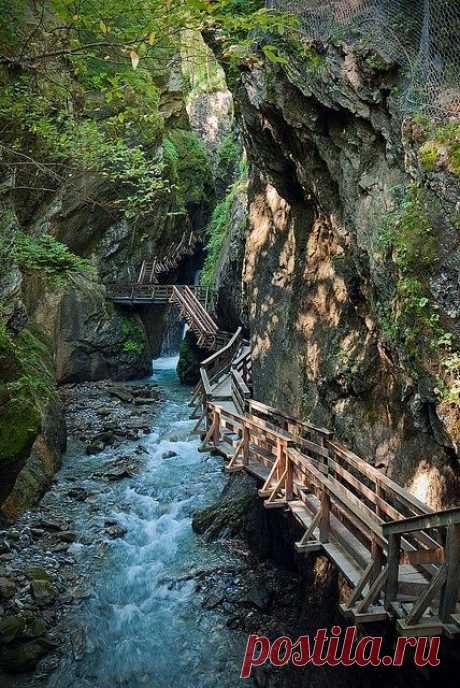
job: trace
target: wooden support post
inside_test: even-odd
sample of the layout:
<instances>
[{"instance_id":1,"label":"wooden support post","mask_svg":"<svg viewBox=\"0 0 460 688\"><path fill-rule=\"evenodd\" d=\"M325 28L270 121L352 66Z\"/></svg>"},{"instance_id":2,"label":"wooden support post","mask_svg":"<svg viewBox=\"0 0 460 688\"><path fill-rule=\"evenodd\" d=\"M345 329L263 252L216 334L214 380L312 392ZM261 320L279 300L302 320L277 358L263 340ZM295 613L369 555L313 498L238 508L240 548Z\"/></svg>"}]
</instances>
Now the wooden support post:
<instances>
[{"instance_id":1,"label":"wooden support post","mask_svg":"<svg viewBox=\"0 0 460 688\"><path fill-rule=\"evenodd\" d=\"M430 583L423 592L405 620L407 627L417 623L423 615L427 608L431 603L433 599L436 595L439 589L445 582L447 578L447 564L443 564L438 570L432 579Z\"/></svg>"},{"instance_id":2,"label":"wooden support post","mask_svg":"<svg viewBox=\"0 0 460 688\"><path fill-rule=\"evenodd\" d=\"M217 447L220 441L221 433L221 427L220 429L221 421L220 412L216 410L214 412L215 422L213 438L213 443L214 447Z\"/></svg>"},{"instance_id":3,"label":"wooden support post","mask_svg":"<svg viewBox=\"0 0 460 688\"><path fill-rule=\"evenodd\" d=\"M329 542L330 526L330 498L328 494L324 491L322 491L320 497L320 519L319 523L320 537L320 542L325 543Z\"/></svg>"},{"instance_id":4,"label":"wooden support post","mask_svg":"<svg viewBox=\"0 0 460 688\"><path fill-rule=\"evenodd\" d=\"M285 497L287 502L292 501L294 497L294 465L289 456L288 445L286 441L283 447L284 455L285 453L286 469L286 493Z\"/></svg>"},{"instance_id":5,"label":"wooden support post","mask_svg":"<svg viewBox=\"0 0 460 688\"><path fill-rule=\"evenodd\" d=\"M391 607L391 603L396 600L399 586L399 566L400 560L401 538L401 534L390 534L388 541L388 552L387 563L388 573L384 599L385 607L388 611Z\"/></svg>"},{"instance_id":6,"label":"wooden support post","mask_svg":"<svg viewBox=\"0 0 460 688\"><path fill-rule=\"evenodd\" d=\"M249 463L249 456L250 434L250 429L244 423L243 430L243 446L242 450L243 454L243 463L246 467Z\"/></svg>"},{"instance_id":7,"label":"wooden support post","mask_svg":"<svg viewBox=\"0 0 460 688\"><path fill-rule=\"evenodd\" d=\"M445 554L445 560L447 567L447 578L442 588L441 595L439 615L441 620L448 624L451 614L455 614L460 583L460 525L450 525L447 529L447 536Z\"/></svg>"},{"instance_id":8,"label":"wooden support post","mask_svg":"<svg viewBox=\"0 0 460 688\"><path fill-rule=\"evenodd\" d=\"M371 576L371 583L373 583L379 575L383 565L384 560L384 556L382 548L378 541L373 537L371 548L371 555L373 564L373 568Z\"/></svg>"}]
</instances>

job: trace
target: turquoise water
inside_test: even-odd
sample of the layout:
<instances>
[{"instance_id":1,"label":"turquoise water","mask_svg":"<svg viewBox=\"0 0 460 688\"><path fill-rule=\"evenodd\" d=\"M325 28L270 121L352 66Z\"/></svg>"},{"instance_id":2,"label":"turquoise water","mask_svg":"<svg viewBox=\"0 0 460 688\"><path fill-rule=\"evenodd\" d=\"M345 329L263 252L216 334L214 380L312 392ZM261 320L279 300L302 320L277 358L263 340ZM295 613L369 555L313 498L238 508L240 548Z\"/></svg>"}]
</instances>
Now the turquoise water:
<instances>
[{"instance_id":1,"label":"turquoise water","mask_svg":"<svg viewBox=\"0 0 460 688\"><path fill-rule=\"evenodd\" d=\"M113 487L109 496L101 492L98 506L105 508L105 516L114 517L127 531L123 538L110 542L108 551L101 559L92 593L74 621L85 630L86 648L79 661L68 658L49 680L49 688L142 688L189 688L234 687L240 684L239 675L246 639L244 635L228 629L220 613L203 610L195 580L186 578L192 570L214 570L229 563L230 554L220 544L206 545L192 532L191 517L194 511L217 500L225 482L220 459L198 452L199 439L189 437L193 422L188 419L189 409L186 404L191 391L179 384L175 372L176 358L166 358L157 360L152 381L160 384L167 399L155 421L155 432L143 441L148 453L142 473ZM86 548L76 544L73 549L83 567ZM167 451L178 455L169 459L162 458Z\"/></svg>"}]
</instances>

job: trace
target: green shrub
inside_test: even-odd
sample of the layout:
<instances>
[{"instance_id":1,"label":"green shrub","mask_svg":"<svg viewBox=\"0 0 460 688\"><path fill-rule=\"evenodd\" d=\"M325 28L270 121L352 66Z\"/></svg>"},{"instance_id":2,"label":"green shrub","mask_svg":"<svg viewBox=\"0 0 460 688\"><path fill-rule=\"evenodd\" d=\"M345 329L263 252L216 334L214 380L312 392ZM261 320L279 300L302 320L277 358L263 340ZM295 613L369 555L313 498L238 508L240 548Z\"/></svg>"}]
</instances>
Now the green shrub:
<instances>
[{"instance_id":1,"label":"green shrub","mask_svg":"<svg viewBox=\"0 0 460 688\"><path fill-rule=\"evenodd\" d=\"M10 258L18 263L21 268L29 271L38 273L56 285L62 284L70 275L82 272L91 273L93 269L88 261L72 253L67 246L58 241L52 236L48 234L41 235L37 237L28 235L20 231L16 231L13 243L10 250Z\"/></svg>"},{"instance_id":2,"label":"green shrub","mask_svg":"<svg viewBox=\"0 0 460 688\"><path fill-rule=\"evenodd\" d=\"M125 338L122 344L122 351L125 353L130 353L141 354L145 351L144 333L143 328L136 322L125 317L122 327L123 334Z\"/></svg>"}]
</instances>

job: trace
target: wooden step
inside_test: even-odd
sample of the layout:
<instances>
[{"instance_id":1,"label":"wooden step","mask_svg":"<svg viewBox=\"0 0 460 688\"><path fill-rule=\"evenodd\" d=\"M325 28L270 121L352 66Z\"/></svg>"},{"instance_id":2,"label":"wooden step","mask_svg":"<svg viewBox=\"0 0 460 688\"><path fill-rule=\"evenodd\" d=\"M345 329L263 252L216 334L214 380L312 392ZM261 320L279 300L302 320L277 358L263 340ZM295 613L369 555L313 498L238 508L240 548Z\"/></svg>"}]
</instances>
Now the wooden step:
<instances>
[{"instance_id":1,"label":"wooden step","mask_svg":"<svg viewBox=\"0 0 460 688\"><path fill-rule=\"evenodd\" d=\"M350 555L348 551L343 547L337 543L328 542L330 543L323 543L323 547L325 552L330 558L348 582L355 588L360 581L364 572Z\"/></svg>"}]
</instances>

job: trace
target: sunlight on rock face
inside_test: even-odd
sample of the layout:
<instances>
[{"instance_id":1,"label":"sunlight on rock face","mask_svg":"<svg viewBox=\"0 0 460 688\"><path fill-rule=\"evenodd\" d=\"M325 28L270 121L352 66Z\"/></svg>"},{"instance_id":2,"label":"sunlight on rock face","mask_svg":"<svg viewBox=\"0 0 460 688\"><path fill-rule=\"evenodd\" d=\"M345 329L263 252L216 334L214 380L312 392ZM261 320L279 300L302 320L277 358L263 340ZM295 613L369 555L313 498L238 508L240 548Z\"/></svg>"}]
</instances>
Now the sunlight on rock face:
<instances>
[{"instance_id":1,"label":"sunlight on rock face","mask_svg":"<svg viewBox=\"0 0 460 688\"><path fill-rule=\"evenodd\" d=\"M245 268L245 281L249 283L254 280L259 258L272 240L273 231L287 231L290 206L281 197L273 186L267 185L265 192L257 196L251 205L249 214L250 226L250 233L247 240ZM280 256L280 266L291 267L287 265L289 258L285 256ZM277 281L279 277L277 272Z\"/></svg>"},{"instance_id":2,"label":"sunlight on rock face","mask_svg":"<svg viewBox=\"0 0 460 688\"><path fill-rule=\"evenodd\" d=\"M419 466L413 480L409 483L408 488L411 493L421 501L435 508L439 506L441 496L443 492L443 479L437 468L428 465L424 460Z\"/></svg>"}]
</instances>

